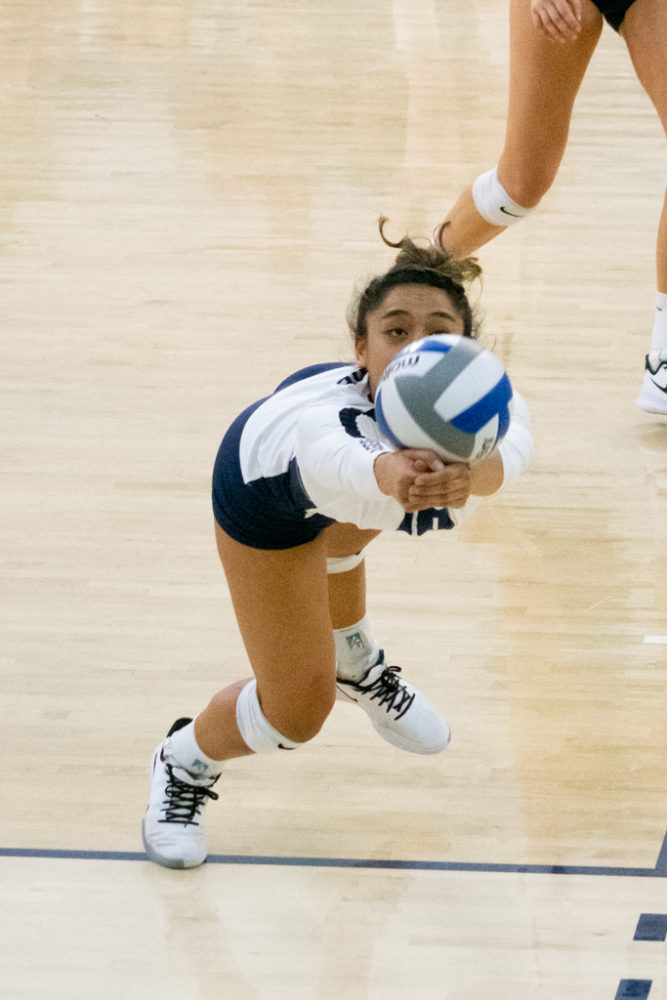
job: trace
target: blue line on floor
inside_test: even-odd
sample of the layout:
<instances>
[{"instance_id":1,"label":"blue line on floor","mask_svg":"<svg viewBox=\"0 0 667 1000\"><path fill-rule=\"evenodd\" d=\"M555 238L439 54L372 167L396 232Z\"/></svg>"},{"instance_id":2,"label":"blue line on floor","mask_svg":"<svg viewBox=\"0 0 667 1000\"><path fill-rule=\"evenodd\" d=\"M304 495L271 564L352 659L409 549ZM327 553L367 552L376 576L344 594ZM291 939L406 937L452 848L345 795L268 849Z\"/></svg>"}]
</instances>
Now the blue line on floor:
<instances>
[{"instance_id":1,"label":"blue line on floor","mask_svg":"<svg viewBox=\"0 0 667 1000\"><path fill-rule=\"evenodd\" d=\"M621 980L614 1000L630 1000L634 997L634 1000L645 1000L648 998L652 984L652 980Z\"/></svg>"},{"instance_id":2,"label":"blue line on floor","mask_svg":"<svg viewBox=\"0 0 667 1000\"><path fill-rule=\"evenodd\" d=\"M211 854L208 858L207 864L300 867L345 868L379 870L422 871L534 874L611 877L667 878L667 869L599 866L543 865L405 860L394 860L342 858ZM9 848L0 848L0 857L116 861L141 861L148 860L143 852Z\"/></svg>"},{"instance_id":3,"label":"blue line on floor","mask_svg":"<svg viewBox=\"0 0 667 1000\"><path fill-rule=\"evenodd\" d=\"M651 941L661 942L667 940L667 914L663 914L641 913L634 936L634 940Z\"/></svg>"},{"instance_id":4,"label":"blue line on floor","mask_svg":"<svg viewBox=\"0 0 667 1000\"><path fill-rule=\"evenodd\" d=\"M667 833L666 833L656 864L656 871L662 873L667 873Z\"/></svg>"}]
</instances>

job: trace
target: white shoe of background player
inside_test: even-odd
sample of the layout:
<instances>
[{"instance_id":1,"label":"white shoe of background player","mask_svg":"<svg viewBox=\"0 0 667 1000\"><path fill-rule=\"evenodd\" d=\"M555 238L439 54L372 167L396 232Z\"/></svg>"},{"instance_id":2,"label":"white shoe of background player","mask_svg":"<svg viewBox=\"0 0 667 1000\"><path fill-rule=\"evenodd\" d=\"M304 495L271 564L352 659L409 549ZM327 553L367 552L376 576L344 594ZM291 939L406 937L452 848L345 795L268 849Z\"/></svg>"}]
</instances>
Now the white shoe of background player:
<instances>
[{"instance_id":1,"label":"white shoe of background player","mask_svg":"<svg viewBox=\"0 0 667 1000\"><path fill-rule=\"evenodd\" d=\"M651 351L646 357L644 378L637 402L639 408L649 413L667 414L667 347L659 350Z\"/></svg>"}]
</instances>

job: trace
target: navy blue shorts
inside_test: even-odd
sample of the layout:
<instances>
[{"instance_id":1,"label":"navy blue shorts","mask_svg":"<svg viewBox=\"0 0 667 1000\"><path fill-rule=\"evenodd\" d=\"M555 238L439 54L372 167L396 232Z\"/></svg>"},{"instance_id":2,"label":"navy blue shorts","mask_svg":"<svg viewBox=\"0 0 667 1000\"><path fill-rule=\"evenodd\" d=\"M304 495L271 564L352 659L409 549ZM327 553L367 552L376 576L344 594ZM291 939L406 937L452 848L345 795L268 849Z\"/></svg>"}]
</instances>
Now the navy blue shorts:
<instances>
[{"instance_id":1,"label":"navy blue shorts","mask_svg":"<svg viewBox=\"0 0 667 1000\"><path fill-rule=\"evenodd\" d=\"M259 400L240 414L232 424L222 440L214 466L212 492L214 516L220 527L238 542L254 548L275 550L295 547L311 541L326 527L334 523L334 519L318 514L305 517L304 512L313 505L302 486L295 459L291 462L288 472L245 483L241 471L239 453L241 435L247 421L264 400ZM277 391L304 377L338 365L314 365L297 373L280 384Z\"/></svg>"},{"instance_id":2,"label":"navy blue shorts","mask_svg":"<svg viewBox=\"0 0 667 1000\"><path fill-rule=\"evenodd\" d=\"M627 11L635 0L593 0L594 3L614 30L618 31L623 21Z\"/></svg>"}]
</instances>

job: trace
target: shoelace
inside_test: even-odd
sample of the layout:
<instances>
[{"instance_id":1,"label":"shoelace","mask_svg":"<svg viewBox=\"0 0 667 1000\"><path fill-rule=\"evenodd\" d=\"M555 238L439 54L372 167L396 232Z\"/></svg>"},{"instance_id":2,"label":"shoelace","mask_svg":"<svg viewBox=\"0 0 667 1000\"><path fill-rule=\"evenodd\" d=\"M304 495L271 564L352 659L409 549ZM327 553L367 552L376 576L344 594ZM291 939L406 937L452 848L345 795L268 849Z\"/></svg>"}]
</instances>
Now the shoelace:
<instances>
[{"instance_id":1,"label":"shoelace","mask_svg":"<svg viewBox=\"0 0 667 1000\"><path fill-rule=\"evenodd\" d=\"M165 789L165 801L167 805L164 811L164 818L158 821L162 823L173 823L185 825L193 824L197 826L198 820L194 818L199 815L207 798L217 800L220 796L213 791L211 787L190 785L175 776L171 765L165 764L169 779ZM212 786L219 776L211 781Z\"/></svg>"},{"instance_id":2,"label":"shoelace","mask_svg":"<svg viewBox=\"0 0 667 1000\"><path fill-rule=\"evenodd\" d=\"M403 716L414 702L415 692L409 693L406 688L400 681L398 675L401 671L400 666L386 666L380 675L370 685L365 685L361 682L354 685L359 691L370 695L371 700L377 700L380 706L385 706L386 712L395 711L397 720Z\"/></svg>"}]
</instances>

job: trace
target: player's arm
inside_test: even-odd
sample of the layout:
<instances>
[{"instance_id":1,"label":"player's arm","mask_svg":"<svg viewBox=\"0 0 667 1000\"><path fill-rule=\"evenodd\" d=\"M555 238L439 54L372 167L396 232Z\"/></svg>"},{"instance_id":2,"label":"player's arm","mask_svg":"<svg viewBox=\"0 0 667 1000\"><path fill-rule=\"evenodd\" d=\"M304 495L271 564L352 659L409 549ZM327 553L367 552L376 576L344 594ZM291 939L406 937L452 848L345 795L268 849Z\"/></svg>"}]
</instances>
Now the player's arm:
<instances>
[{"instance_id":1,"label":"player's arm","mask_svg":"<svg viewBox=\"0 0 667 1000\"><path fill-rule=\"evenodd\" d=\"M302 477L328 491L354 493L371 500L383 497L374 473L374 463L378 456L390 450L385 445L362 436L350 434L341 423L339 407L334 403L325 403L308 407L301 414L297 425L296 446L296 457Z\"/></svg>"},{"instance_id":2,"label":"player's arm","mask_svg":"<svg viewBox=\"0 0 667 1000\"><path fill-rule=\"evenodd\" d=\"M427 503L411 503L407 492L421 469L444 468L443 463L428 449L406 449L395 452L378 441L348 433L341 423L338 408L328 403L307 408L298 421L295 455L304 487L314 503L324 511L330 511L334 502L339 520L344 515L354 523L359 523L360 512L377 519L375 523L367 522L364 527L396 528L405 512L412 512L430 507Z\"/></svg>"}]
</instances>

